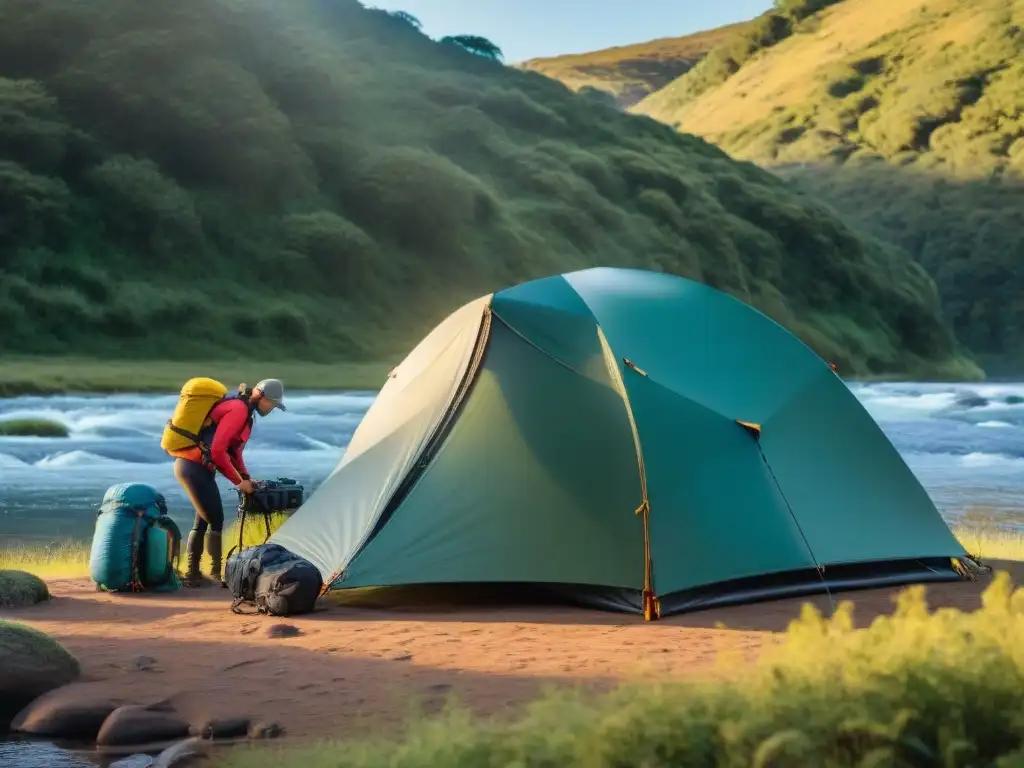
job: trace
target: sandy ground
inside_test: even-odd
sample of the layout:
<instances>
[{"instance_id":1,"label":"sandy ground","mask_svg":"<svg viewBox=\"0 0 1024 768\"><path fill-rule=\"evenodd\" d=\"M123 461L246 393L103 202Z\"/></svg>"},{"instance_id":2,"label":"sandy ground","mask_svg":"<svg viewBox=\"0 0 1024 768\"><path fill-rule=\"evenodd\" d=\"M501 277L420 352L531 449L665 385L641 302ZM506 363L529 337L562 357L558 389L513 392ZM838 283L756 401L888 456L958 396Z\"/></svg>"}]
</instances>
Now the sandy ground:
<instances>
[{"instance_id":1,"label":"sandy ground","mask_svg":"<svg viewBox=\"0 0 1024 768\"><path fill-rule=\"evenodd\" d=\"M446 610L356 608L333 605L314 615L284 619L232 614L229 593L223 589L184 590L172 595L109 595L96 592L88 580L51 581L52 602L3 614L53 635L81 659L86 677L74 686L77 695L115 697L142 703L170 697L179 709L193 718L242 715L281 724L292 737L346 736L373 727L394 729L412 712L435 712L451 694L480 713L510 712L551 684L608 687L620 681L656 676L664 679L717 672L716 655L729 651L750 662L797 616L805 600L829 611L825 596L710 610L644 624L639 617L575 608L538 608L450 607ZM928 586L929 604L972 610L979 607L983 581ZM894 589L840 593L837 598L854 600L857 624L866 625L874 616L892 611ZM282 622L299 628L302 634L291 638L268 638L268 627ZM156 660L153 668L139 670L132 661L142 655ZM1016 584L1024 574L1021 564L1012 564Z\"/></svg>"}]
</instances>

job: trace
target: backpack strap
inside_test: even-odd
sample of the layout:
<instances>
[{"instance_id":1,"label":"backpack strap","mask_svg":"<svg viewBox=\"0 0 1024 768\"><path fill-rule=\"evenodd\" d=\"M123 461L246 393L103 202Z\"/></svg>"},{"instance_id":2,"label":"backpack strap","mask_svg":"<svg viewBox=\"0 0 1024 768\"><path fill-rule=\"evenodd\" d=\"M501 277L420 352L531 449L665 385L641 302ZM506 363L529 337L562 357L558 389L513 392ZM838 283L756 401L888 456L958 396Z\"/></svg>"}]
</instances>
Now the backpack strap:
<instances>
[{"instance_id":1,"label":"backpack strap","mask_svg":"<svg viewBox=\"0 0 1024 768\"><path fill-rule=\"evenodd\" d=\"M208 469L215 469L212 459L210 443L212 443L212 434L219 422L219 418L214 418L213 413L216 408L225 402L233 400L240 400L244 402L247 408L247 415L246 424L251 430L254 420L254 413L255 407L251 401L251 390L246 389L244 384L239 386L238 391L224 395L210 408L209 423L204 425L200 435L193 435L177 428L172 426L172 430L194 441L200 450L201 460Z\"/></svg>"},{"instance_id":2,"label":"backpack strap","mask_svg":"<svg viewBox=\"0 0 1024 768\"><path fill-rule=\"evenodd\" d=\"M236 598L231 605L231 611L236 614L241 615L257 615L263 612L257 607L254 601L245 600L241 598ZM242 606L247 604L253 606L253 610L242 610L241 606Z\"/></svg>"},{"instance_id":3,"label":"backpack strap","mask_svg":"<svg viewBox=\"0 0 1024 768\"><path fill-rule=\"evenodd\" d=\"M140 535L140 524L146 508L137 507L132 510L135 512L131 541L131 573L129 585L132 592L139 592L144 591L144 585L141 577L140 568L140 563L142 538L145 534L144 530Z\"/></svg>"}]
</instances>

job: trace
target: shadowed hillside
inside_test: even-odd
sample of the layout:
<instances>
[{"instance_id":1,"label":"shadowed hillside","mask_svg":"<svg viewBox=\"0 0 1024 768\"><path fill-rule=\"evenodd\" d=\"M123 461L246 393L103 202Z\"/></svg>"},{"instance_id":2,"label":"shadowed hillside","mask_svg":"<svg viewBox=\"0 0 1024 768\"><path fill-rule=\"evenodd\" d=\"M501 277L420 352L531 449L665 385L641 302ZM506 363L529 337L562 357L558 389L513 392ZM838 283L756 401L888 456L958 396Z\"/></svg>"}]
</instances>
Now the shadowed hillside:
<instances>
[{"instance_id":1,"label":"shadowed hillside","mask_svg":"<svg viewBox=\"0 0 1024 768\"><path fill-rule=\"evenodd\" d=\"M562 82L575 91L594 90L612 95L616 104L623 108L633 105L649 94L660 89L689 70L711 50L731 40L736 33L751 23L744 22L679 37L670 37L632 45L619 46L592 52L526 60L519 65L524 69L537 72Z\"/></svg>"},{"instance_id":2,"label":"shadowed hillside","mask_svg":"<svg viewBox=\"0 0 1024 768\"><path fill-rule=\"evenodd\" d=\"M1024 106L1024 0L847 0L814 16L806 32L784 40L750 60L723 83L695 98L674 100L690 73L634 109L688 132L704 136L736 157L752 160L795 181L866 232L903 246L927 268L940 288L946 317L952 322L960 340L981 356L1024 361Z\"/></svg>"},{"instance_id":3,"label":"shadowed hillside","mask_svg":"<svg viewBox=\"0 0 1024 768\"><path fill-rule=\"evenodd\" d=\"M398 355L461 301L519 280L596 264L647 267L695 277L751 301L798 333L846 373L972 374L941 321L934 284L903 252L858 237L830 213L751 164L735 163L718 149L648 119L617 114L551 81L428 39L408 23L349 0L197 0L187 3L140 3L133 0L0 0L0 343L6 352L160 357L241 356L263 352L308 359L370 359Z\"/></svg>"}]
</instances>

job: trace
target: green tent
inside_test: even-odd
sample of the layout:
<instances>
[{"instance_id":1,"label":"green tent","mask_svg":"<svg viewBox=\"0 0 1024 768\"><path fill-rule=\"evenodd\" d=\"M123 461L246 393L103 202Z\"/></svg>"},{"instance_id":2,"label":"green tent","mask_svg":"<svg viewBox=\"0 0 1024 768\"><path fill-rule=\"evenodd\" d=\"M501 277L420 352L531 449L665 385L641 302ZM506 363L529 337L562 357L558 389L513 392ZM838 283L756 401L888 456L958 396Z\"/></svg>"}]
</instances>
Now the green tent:
<instances>
[{"instance_id":1,"label":"green tent","mask_svg":"<svg viewBox=\"0 0 1024 768\"><path fill-rule=\"evenodd\" d=\"M315 564L330 589L412 585L501 584L512 589L545 586L583 603L643 613L648 619L710 605L836 589L962 578L964 551L886 436L832 369L796 337L749 305L700 283L656 272L595 268L529 282L468 302L436 327L390 375L335 470L270 540Z\"/></svg>"}]
</instances>

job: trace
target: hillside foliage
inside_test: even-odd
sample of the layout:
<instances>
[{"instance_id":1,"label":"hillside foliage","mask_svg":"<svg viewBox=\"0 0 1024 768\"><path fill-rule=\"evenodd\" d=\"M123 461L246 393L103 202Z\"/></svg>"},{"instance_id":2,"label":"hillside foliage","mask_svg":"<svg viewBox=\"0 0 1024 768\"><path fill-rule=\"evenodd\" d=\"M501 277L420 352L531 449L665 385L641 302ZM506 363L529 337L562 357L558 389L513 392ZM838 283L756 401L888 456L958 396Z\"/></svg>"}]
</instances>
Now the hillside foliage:
<instances>
[{"instance_id":1,"label":"hillside foliage","mask_svg":"<svg viewBox=\"0 0 1024 768\"><path fill-rule=\"evenodd\" d=\"M729 290L793 329L847 374L915 371L953 376L972 372L940 318L935 284L902 252L857 235L824 208L751 164L734 162L716 147L645 118L618 114L548 79L428 38L407 21L349 0L198 0L188 3L139 3L132 0L0 0L0 302L0 349L10 353L70 353L165 359L275 354L308 360L375 359L399 354L462 301L520 280L598 264L667 270Z\"/></svg>"},{"instance_id":2,"label":"hillside foliage","mask_svg":"<svg viewBox=\"0 0 1024 768\"><path fill-rule=\"evenodd\" d=\"M739 70L727 83L678 109L650 110L647 114L710 139L736 157L752 160L796 182L815 197L826 201L860 230L904 247L928 270L939 286L945 314L961 341L981 357L1015 357L1024 363L1024 84L1024 0L847 0L821 17L817 31L777 46L768 56Z\"/></svg>"}]
</instances>

